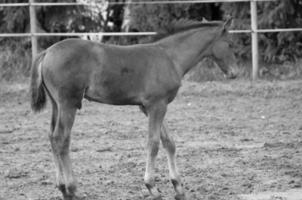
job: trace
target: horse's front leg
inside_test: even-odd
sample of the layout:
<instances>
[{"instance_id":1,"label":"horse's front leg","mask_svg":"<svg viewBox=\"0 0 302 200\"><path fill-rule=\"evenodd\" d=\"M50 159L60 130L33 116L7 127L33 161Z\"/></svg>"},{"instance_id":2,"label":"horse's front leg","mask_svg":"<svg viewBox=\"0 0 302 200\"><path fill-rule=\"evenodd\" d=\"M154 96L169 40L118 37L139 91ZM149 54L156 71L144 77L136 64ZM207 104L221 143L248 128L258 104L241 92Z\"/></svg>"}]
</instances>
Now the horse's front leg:
<instances>
[{"instance_id":1,"label":"horse's front leg","mask_svg":"<svg viewBox=\"0 0 302 200\"><path fill-rule=\"evenodd\" d=\"M155 164L155 160L158 153L160 141L160 133L163 120L166 113L167 105L165 102L157 102L157 103L153 105L146 108L145 113L146 114L148 115L149 119L149 132L147 142L147 156L146 169L144 178L145 184L152 198L158 200L162 199L160 194L156 186L155 185L154 172Z\"/></svg>"},{"instance_id":2,"label":"horse's front leg","mask_svg":"<svg viewBox=\"0 0 302 200\"><path fill-rule=\"evenodd\" d=\"M171 181L174 187L176 194L175 199L178 200L184 200L186 199L185 194L183 187L178 170L177 171L176 158L176 148L175 143L173 139L168 132L166 127L165 123L163 123L161 131L161 139L163 146L165 149L167 153L168 163L170 178Z\"/></svg>"},{"instance_id":3,"label":"horse's front leg","mask_svg":"<svg viewBox=\"0 0 302 200\"><path fill-rule=\"evenodd\" d=\"M59 106L53 114L52 123L52 130L49 136L51 144L53 154L56 167L57 180L57 187L62 193L64 200L74 200L75 198L76 185L74 177L71 166L70 156L69 155L70 137L71 129L73 124L76 111L76 108L71 108L67 106ZM57 114L57 116L54 115Z\"/></svg>"}]
</instances>

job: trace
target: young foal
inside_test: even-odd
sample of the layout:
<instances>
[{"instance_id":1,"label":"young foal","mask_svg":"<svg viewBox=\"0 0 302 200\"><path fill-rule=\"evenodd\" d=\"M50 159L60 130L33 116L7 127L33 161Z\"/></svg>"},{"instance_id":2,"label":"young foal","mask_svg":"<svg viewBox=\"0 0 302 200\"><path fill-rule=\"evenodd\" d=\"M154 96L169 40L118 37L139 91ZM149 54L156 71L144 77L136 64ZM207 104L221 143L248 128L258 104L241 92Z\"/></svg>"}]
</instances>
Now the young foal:
<instances>
[{"instance_id":1,"label":"young foal","mask_svg":"<svg viewBox=\"0 0 302 200\"><path fill-rule=\"evenodd\" d=\"M76 39L65 40L55 44L40 54L35 60L32 68L31 83L31 106L34 111L40 111L45 105L47 92L52 104L51 130L49 135L55 163L57 185L65 200L75 199L76 183L72 170L69 152L71 130L75 118L76 110L81 108L81 102L83 98L97 102L115 105L138 105L149 119L149 129L147 147L147 156L146 169L144 178L145 184L154 199L162 199L155 185L154 176L155 160L161 139L164 148L167 152L169 172L172 183L176 192L176 199L182 200L186 199L176 164L175 157L176 148L173 139L168 133L163 121L167 110L167 105L174 99L181 84L181 80L188 71L205 57L212 57L227 77L232 78L236 77L236 61L227 39L227 30L232 20L228 20L224 23L212 23L204 24L197 22L184 23L176 25L170 30L170 35L150 44L126 46L120 46L108 45Z\"/></svg>"}]
</instances>

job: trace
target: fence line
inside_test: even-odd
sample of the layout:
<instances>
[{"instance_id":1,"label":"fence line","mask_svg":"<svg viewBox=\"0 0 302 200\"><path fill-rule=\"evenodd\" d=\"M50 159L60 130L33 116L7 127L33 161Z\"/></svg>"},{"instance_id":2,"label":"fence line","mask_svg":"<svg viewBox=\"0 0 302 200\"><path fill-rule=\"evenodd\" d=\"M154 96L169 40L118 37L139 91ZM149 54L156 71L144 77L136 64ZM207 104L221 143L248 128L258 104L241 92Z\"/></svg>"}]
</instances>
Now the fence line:
<instances>
[{"instance_id":1,"label":"fence line","mask_svg":"<svg viewBox=\"0 0 302 200\"><path fill-rule=\"evenodd\" d=\"M227 3L234 2L246 2L255 1L260 2L273 1L275 0L188 0L186 1L182 0L168 1L162 0L164 1L140 1L112 2L108 2L109 5L114 5L135 4L147 4L151 5L156 4L184 4L205 3L218 3L229 2ZM34 2L30 3L0 3L0 7L12 7L31 6L29 5L36 6L80 6L78 5L85 6L91 6L98 5L98 3L94 3L76 2L55 2L57 3L49 2Z\"/></svg>"},{"instance_id":2,"label":"fence line","mask_svg":"<svg viewBox=\"0 0 302 200\"><path fill-rule=\"evenodd\" d=\"M60 2L54 3L48 2L34 2L34 0L29 0L28 3L0 3L0 7L29 7L30 13L30 26L31 28L30 33L1 33L0 37L31 37L32 47L32 55L34 58L37 53L37 37L50 36L85 36L89 35L110 36L141 36L156 35L156 32L118 32L82 33L37 33L35 25L36 24L35 9L33 9L37 6L94 6L98 3L74 3ZM188 0L186 1L182 0L168 1L165 0L161 1L144 1L110 2L106 2L110 5L133 4L147 4L151 5L156 4L184 4L207 3L218 3L227 2L229 3L234 2L250 2L251 24L251 29L245 30L230 30L229 33L247 33L251 34L252 40L252 59L253 69L252 76L253 80L256 80L258 76L258 33L279 32L302 31L302 28L270 29L258 29L257 24L257 2L277 1L275 0Z\"/></svg>"},{"instance_id":3,"label":"fence line","mask_svg":"<svg viewBox=\"0 0 302 200\"><path fill-rule=\"evenodd\" d=\"M0 33L0 38L3 37L25 37L36 36L40 37L55 36L88 36L92 35L105 36L150 36L155 35L158 33L156 32L86 32L76 33L78 32L72 33L61 32L55 33L43 33L36 32L32 33ZM280 29L276 28L278 29L258 29L254 32L261 33L282 32L298 32L302 31L302 28L288 28ZM248 29L249 30L229 30L229 33L235 34L246 33L250 33L253 31Z\"/></svg>"},{"instance_id":4,"label":"fence line","mask_svg":"<svg viewBox=\"0 0 302 200\"><path fill-rule=\"evenodd\" d=\"M88 36L92 35L105 36L150 36L155 35L158 33L156 32L94 32L68 33L64 32L52 33L43 33L36 32L32 33L0 33L0 38L3 37L25 37L36 36L40 37L55 36ZM276 28L278 29L258 29L254 32L261 33L282 32L298 32L302 31L302 28L288 28L280 29ZM235 34L246 33L250 33L253 31L248 29L249 30L229 30L229 33Z\"/></svg>"},{"instance_id":5,"label":"fence line","mask_svg":"<svg viewBox=\"0 0 302 200\"><path fill-rule=\"evenodd\" d=\"M154 32L97 32L99 33L93 32L85 32L79 33L77 32L73 33L59 32L57 33L3 33L1 34L0 32L0 37L19 37L38 36L85 36L90 35L109 36L148 36L155 35L158 33Z\"/></svg>"}]
</instances>

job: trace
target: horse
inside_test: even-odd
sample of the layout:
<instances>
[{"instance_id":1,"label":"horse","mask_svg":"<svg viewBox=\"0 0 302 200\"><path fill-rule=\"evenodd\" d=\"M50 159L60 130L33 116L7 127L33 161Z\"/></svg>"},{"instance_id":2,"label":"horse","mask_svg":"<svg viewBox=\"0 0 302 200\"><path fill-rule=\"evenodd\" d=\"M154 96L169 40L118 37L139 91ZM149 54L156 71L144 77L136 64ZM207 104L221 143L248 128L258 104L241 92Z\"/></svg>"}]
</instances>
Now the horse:
<instances>
[{"instance_id":1,"label":"horse","mask_svg":"<svg viewBox=\"0 0 302 200\"><path fill-rule=\"evenodd\" d=\"M236 59L228 38L228 32L232 19L222 22L205 23L189 20L181 20L162 31L162 37L150 43L122 46L105 44L78 39L67 39L54 44L39 54L32 63L30 88L31 94L31 107L34 112L40 111L46 106L47 95L52 105L52 113L49 137L56 170L56 186L61 192L64 200L73 200L78 198L76 194L76 180L73 172L69 153L71 132L77 109L81 109L83 98L96 102L113 105L137 105L148 118L148 125L146 165L144 178L144 182L152 199L162 199L161 195L155 184L155 162L161 141L167 155L170 180L174 187L176 200L183 200L187 199L176 164L176 147L173 138L168 132L164 119L168 104L173 101L181 85L182 79L187 72L205 58L212 57L227 78L235 78L238 73Z\"/></svg>"}]
</instances>

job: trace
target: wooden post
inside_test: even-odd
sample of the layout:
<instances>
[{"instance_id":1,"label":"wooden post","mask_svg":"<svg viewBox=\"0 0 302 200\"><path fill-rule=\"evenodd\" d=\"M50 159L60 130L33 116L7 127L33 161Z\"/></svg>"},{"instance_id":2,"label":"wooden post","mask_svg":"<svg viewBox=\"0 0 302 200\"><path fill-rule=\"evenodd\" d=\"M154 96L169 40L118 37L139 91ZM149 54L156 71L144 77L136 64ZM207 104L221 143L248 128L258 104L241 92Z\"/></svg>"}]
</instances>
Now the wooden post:
<instances>
[{"instance_id":1,"label":"wooden post","mask_svg":"<svg viewBox=\"0 0 302 200\"><path fill-rule=\"evenodd\" d=\"M258 54L258 42L257 23L257 1L255 0L251 0L250 3L251 21L251 30L252 48L252 79L255 80L258 78L258 69L259 65Z\"/></svg>"},{"instance_id":2,"label":"wooden post","mask_svg":"<svg viewBox=\"0 0 302 200\"><path fill-rule=\"evenodd\" d=\"M31 4L34 3L34 0L29 0L30 22L30 28L31 38L32 54L32 59L33 61L36 56L38 52L38 46L37 37L33 34L36 33L36 16L35 7Z\"/></svg>"}]
</instances>

